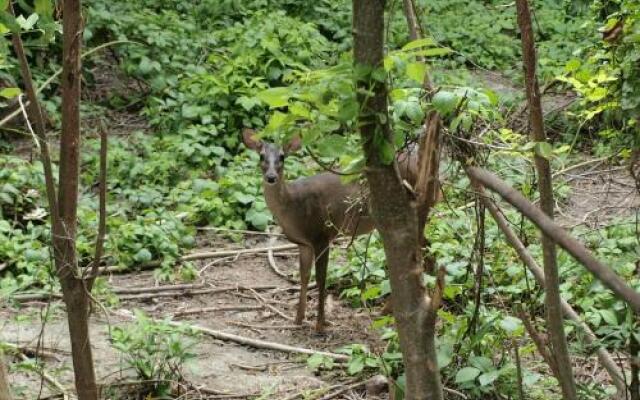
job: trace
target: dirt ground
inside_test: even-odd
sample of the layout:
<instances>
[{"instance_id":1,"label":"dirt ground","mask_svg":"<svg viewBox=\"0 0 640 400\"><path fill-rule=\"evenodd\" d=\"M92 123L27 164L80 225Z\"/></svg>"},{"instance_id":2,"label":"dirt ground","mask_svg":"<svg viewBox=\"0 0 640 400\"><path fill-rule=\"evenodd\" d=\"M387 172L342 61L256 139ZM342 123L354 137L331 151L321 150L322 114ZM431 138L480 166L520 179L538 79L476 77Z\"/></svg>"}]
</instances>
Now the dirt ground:
<instances>
[{"instance_id":1,"label":"dirt ground","mask_svg":"<svg viewBox=\"0 0 640 400\"><path fill-rule=\"evenodd\" d=\"M260 296L271 306L288 316L294 316L298 294L294 284L275 274L269 267L265 253L217 261L207 260L197 263L202 272L197 282L205 288L229 288L273 285L275 289L258 291L259 297L249 291L240 289L211 294L189 295L177 291L174 297L151 296L147 299L124 300L110 313L108 322L103 312L96 311L92 318L91 333L96 369L100 382L106 383L134 378L123 363L121 355L109 345L108 323L113 327L129 323L129 319L123 316L138 308L155 318L162 319L177 312L207 307L231 307L264 306ZM280 399L308 389L328 387L346 380L340 368L333 372L317 374L307 367L304 356L254 348L217 340L204 335L198 337L196 347L192 350L198 356L186 366L185 375L191 383L219 393L227 398L265 395L264 399ZM317 293L311 290L307 314L308 326L296 329L291 322L267 307L258 310L240 311L203 312L175 319L186 323L247 337L311 349L334 352L342 346L353 343L366 343L374 348L382 344L370 327L373 316L366 310L356 310L342 303L335 292L329 302L328 315L331 324L325 335L317 335L313 329ZM34 349L38 344L56 356L44 358L46 371L66 388L71 388L73 383L67 330L63 307L60 302L54 302L49 311L52 316L46 324L41 324L41 314L45 313L46 304L32 301L20 308L3 305L0 309L0 320L4 321L1 327L0 340ZM49 385L36 374L29 372L13 371L10 376L11 383L18 392L18 398L30 399L52 395ZM124 275L112 275L107 279L115 289L157 286L152 272L138 272ZM215 235L202 235L198 240L203 246L197 252L234 248L234 244ZM292 253L275 256L279 270L293 276L297 269L297 257ZM263 236L245 242L248 247L264 247L268 244ZM347 392L342 399L354 398Z\"/></svg>"}]
</instances>

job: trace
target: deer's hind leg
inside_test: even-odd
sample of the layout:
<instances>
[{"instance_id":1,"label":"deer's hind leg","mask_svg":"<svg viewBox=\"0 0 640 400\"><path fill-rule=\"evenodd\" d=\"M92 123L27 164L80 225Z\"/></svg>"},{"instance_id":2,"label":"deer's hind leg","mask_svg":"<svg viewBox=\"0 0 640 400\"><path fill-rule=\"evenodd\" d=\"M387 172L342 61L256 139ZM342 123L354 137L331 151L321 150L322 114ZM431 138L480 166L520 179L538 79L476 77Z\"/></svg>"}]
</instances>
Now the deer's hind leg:
<instances>
[{"instance_id":1,"label":"deer's hind leg","mask_svg":"<svg viewBox=\"0 0 640 400\"><path fill-rule=\"evenodd\" d=\"M326 282L330 247L329 241L316 246L315 251L316 280L319 291L318 308L317 316L316 331L320 333L323 332L326 324L325 317Z\"/></svg>"},{"instance_id":2,"label":"deer's hind leg","mask_svg":"<svg viewBox=\"0 0 640 400\"><path fill-rule=\"evenodd\" d=\"M299 245L299 269L301 286L297 311L295 322L296 324L301 325L305 319L307 299L307 290L314 259L314 253L313 248L307 246Z\"/></svg>"}]
</instances>

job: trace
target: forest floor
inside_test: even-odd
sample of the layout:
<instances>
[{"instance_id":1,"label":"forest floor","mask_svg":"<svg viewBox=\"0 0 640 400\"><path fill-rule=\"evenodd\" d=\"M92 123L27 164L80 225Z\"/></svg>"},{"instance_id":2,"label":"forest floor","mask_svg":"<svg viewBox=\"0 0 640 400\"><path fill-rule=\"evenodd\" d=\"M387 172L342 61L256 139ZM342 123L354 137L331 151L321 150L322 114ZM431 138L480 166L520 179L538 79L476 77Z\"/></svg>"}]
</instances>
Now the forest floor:
<instances>
[{"instance_id":1,"label":"forest floor","mask_svg":"<svg viewBox=\"0 0 640 400\"><path fill-rule=\"evenodd\" d=\"M190 294L188 289L154 293L152 289L160 286L151 271L138 271L107 276L109 287L118 289L153 288L136 295L120 295L120 303L105 310L96 309L91 318L91 335L98 380L105 384L136 381L135 373L124 363L124 356L110 345L109 328L129 324L134 310L139 309L155 319L171 318L185 323L255 339L321 351L336 352L340 347L356 343L366 344L372 351L382 350L384 343L370 325L380 315L378 310L356 309L340 299L337 291L333 290L327 304L327 315L331 324L324 335L317 335L314 330L317 291L310 290L307 311L307 326L295 327L292 322L298 299L298 285L276 274L270 266L266 253L260 253L197 261L196 266L200 273L197 279L198 290L224 288L228 290L211 293ZM205 398L242 398L285 399L317 389L322 390L352 382L342 367L319 373L308 367L306 356L252 347L199 335L192 350L196 356L184 369L185 379L208 393ZM68 333L63 304L59 299L52 302L35 301L24 303L20 306L0 304L0 341L14 344L29 349L40 348L48 351L43 359L45 371L68 391L72 392L73 380ZM565 227L572 227L581 224L595 228L640 205L640 198L627 173L620 167L604 166L605 160L596 160L582 168L563 173L572 188L570 197L557 207L558 218ZM218 233L204 230L199 234L196 253L232 249L264 247L289 243L281 237L275 242L263 235L246 234L241 242L233 241ZM59 392L37 373L23 369L11 371L10 380L18 399L46 398ZM135 115L118 115L115 125L117 135L127 135L130 130L147 128L145 122ZM274 253L279 270L291 276L297 276L297 251ZM387 398L365 393L363 387L343 393L333 398L349 400ZM494 77L485 77L489 85L500 91L517 90ZM191 315L178 317L174 314L193 310ZM212 307L227 310L207 311L201 309ZM263 286L253 292L245 288ZM30 152L27 145L23 154Z\"/></svg>"},{"instance_id":2,"label":"forest floor","mask_svg":"<svg viewBox=\"0 0 640 400\"><path fill-rule=\"evenodd\" d=\"M122 362L122 355L109 344L109 328L129 323L132 310L140 309L153 318L164 319L182 311L195 310L193 315L173 318L182 322L251 338L322 351L334 352L341 347L353 343L365 343L374 350L383 345L377 333L371 330L372 315L366 309L354 309L336 298L336 292L328 302L328 318L331 324L324 335L317 335L313 329L317 293L312 289L307 309L307 326L297 327L274 310L290 317L294 316L298 297L297 286L276 274L269 266L266 253L198 262L198 269L202 271L197 282L202 288L230 288L220 293L191 295L182 290L161 293L173 293L172 297L160 297L152 292L144 299L126 299L128 295L122 295L118 306L110 309L108 320L103 312L97 309L92 318L91 335L99 382L132 381L135 377ZM281 399L306 390L327 388L345 381L343 369L318 374L306 366L306 356L255 348L218 340L202 334L191 351L197 355L185 368L185 378L195 385L218 392L221 398L256 396L264 395L266 399ZM4 322L0 330L0 341L34 349L38 344L56 357L45 358L46 371L53 376L67 389L73 386L67 327L62 304L59 300L48 305L41 302L26 303L20 308L0 307L0 320ZM35 399L42 389L43 398L50 394L50 388L33 372L17 371L11 374L12 384L22 392L18 398ZM112 275L107 278L114 288L152 288L158 285L151 272L135 272L124 275ZM219 236L205 233L199 237L199 252L237 249L238 245ZM294 253L274 254L279 270L292 275L297 272L297 257ZM267 239L263 236L244 240L246 248L267 247ZM233 307L241 310L210 312L199 310L208 307L224 308ZM273 289L250 291L242 288L272 285ZM40 317L48 312L51 316L45 324Z\"/></svg>"}]
</instances>

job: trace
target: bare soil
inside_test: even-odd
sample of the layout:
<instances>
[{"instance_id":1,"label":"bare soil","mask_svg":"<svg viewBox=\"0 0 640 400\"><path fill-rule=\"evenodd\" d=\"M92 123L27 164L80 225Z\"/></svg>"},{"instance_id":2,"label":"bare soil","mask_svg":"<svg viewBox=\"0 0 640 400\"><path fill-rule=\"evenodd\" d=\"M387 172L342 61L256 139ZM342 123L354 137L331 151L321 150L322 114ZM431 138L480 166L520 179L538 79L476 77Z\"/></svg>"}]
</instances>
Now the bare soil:
<instances>
[{"instance_id":1,"label":"bare soil","mask_svg":"<svg viewBox=\"0 0 640 400\"><path fill-rule=\"evenodd\" d=\"M347 380L343 368L319 373L308 368L304 356L248 347L228 342L224 342L202 335L197 338L197 344L193 350L197 357L185 367L185 377L191 384L227 395L234 395L241 398L281 399L307 389L325 388ZM307 312L308 325L298 329L292 328L292 323L269 309L200 313L175 320L233 334L305 348L335 352L342 346L353 343L365 343L376 350L382 346L377 333L371 331L372 314L365 310L356 310L339 300L334 292L327 313L331 325L323 336L313 330L317 292L311 290ZM120 315L139 309L159 320L180 311L205 307L257 306L262 304L250 291L231 290L223 293L188 296L161 297L139 300L123 301L111 311L108 320L103 312L96 310L92 318L91 335L97 374L101 383L107 384L119 381L136 381L135 377L123 362L123 356L110 346L108 328L129 324L131 320ZM45 371L68 389L74 387L67 329L62 302L54 302L48 308L51 317L43 324L41 316L47 312L47 304L33 302L20 307L0 306L1 331L0 341L33 348L39 346L54 353L56 357L43 359ZM203 270L197 282L214 288L221 287L273 285L279 289L258 292L270 304L286 315L294 316L298 292L284 290L295 285L276 275L269 267L265 253L231 259L211 265L211 260L198 261L198 268ZM10 380L20 399L44 398L56 393L37 373L13 369L10 374ZM158 286L151 271L108 276L109 284L117 288L133 288ZM201 247L197 252L239 247L215 234L199 237ZM297 257L290 253L275 257L280 271L297 274ZM267 246L266 237L246 241L247 247ZM349 391L336 399L352 399L353 394Z\"/></svg>"}]
</instances>

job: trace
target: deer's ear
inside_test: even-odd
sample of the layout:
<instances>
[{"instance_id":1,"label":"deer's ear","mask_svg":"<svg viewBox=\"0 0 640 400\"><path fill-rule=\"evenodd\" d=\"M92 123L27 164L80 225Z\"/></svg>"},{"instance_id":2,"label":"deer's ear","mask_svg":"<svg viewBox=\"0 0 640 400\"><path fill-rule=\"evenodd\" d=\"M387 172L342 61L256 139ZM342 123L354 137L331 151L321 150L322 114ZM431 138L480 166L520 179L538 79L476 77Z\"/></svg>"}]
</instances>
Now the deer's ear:
<instances>
[{"instance_id":1,"label":"deer's ear","mask_svg":"<svg viewBox=\"0 0 640 400\"><path fill-rule=\"evenodd\" d=\"M284 152L288 154L291 153L298 151L302 146L302 144L300 136L296 134L283 148Z\"/></svg>"},{"instance_id":2,"label":"deer's ear","mask_svg":"<svg viewBox=\"0 0 640 400\"><path fill-rule=\"evenodd\" d=\"M245 128L242 132L243 141L246 146L250 149L257 151L261 150L263 145L262 141L261 141L254 139L255 134L256 134L255 130L247 128Z\"/></svg>"}]
</instances>

